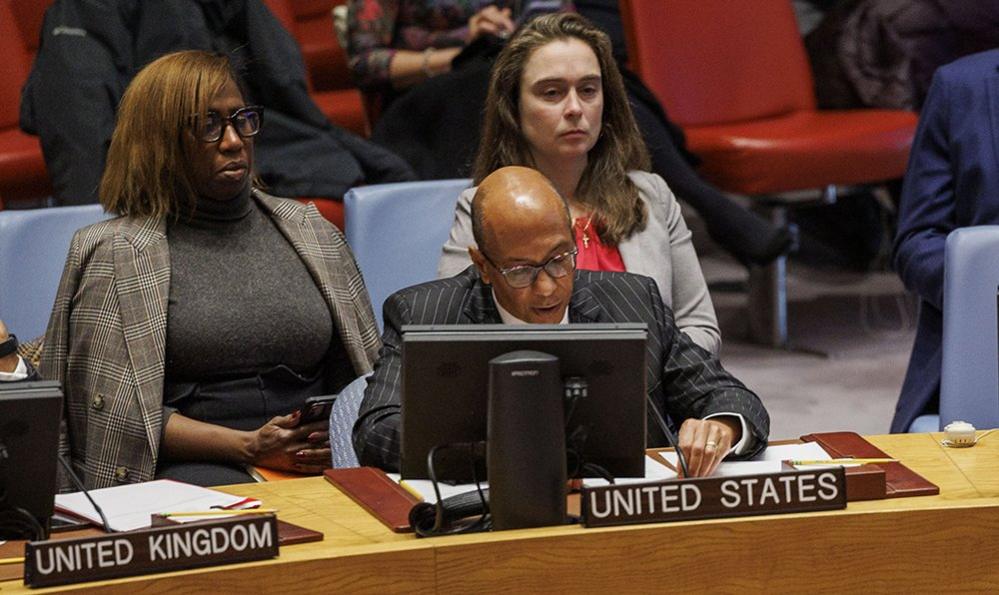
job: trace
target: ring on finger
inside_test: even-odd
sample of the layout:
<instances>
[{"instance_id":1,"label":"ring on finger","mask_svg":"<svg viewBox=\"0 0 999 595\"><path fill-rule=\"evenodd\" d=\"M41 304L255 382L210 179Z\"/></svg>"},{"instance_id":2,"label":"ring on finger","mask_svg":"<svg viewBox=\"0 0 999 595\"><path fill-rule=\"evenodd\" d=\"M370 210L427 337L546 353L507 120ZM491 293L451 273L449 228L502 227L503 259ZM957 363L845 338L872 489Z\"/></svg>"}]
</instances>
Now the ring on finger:
<instances>
[{"instance_id":1,"label":"ring on finger","mask_svg":"<svg viewBox=\"0 0 999 595\"><path fill-rule=\"evenodd\" d=\"M706 450L715 450L719 444L715 441L710 440L706 441L705 446Z\"/></svg>"}]
</instances>

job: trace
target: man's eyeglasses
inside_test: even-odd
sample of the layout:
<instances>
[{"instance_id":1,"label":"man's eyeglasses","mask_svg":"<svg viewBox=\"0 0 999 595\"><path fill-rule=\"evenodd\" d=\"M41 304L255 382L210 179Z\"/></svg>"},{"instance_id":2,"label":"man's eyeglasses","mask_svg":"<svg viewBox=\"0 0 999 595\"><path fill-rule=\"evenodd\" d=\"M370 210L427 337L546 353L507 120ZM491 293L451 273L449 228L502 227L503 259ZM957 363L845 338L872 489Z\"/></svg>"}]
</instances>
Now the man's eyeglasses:
<instances>
[{"instance_id":1,"label":"man's eyeglasses","mask_svg":"<svg viewBox=\"0 0 999 595\"><path fill-rule=\"evenodd\" d=\"M484 257L501 273L508 284L514 288L525 288L533 285L539 273L543 268L550 277L557 279L572 273L575 269L575 257L578 251L576 247L566 252L554 256L541 265L521 265L505 268L498 267L484 252L480 250Z\"/></svg>"},{"instance_id":2,"label":"man's eyeglasses","mask_svg":"<svg viewBox=\"0 0 999 595\"><path fill-rule=\"evenodd\" d=\"M261 129L263 118L263 106L247 106L237 110L226 118L214 111L210 111L202 118L197 117L193 118L193 125L196 136L205 143L213 143L219 141L224 134L226 125L230 124L240 137L247 138L256 135Z\"/></svg>"}]
</instances>

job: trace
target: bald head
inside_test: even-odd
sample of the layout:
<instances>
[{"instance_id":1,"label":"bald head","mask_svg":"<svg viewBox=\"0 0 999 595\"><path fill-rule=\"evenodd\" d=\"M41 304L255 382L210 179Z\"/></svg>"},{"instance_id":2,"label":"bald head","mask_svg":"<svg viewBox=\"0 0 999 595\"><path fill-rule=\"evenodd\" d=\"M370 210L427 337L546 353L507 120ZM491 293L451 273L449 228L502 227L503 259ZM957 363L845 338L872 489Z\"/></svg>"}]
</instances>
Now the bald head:
<instances>
[{"instance_id":1,"label":"bald head","mask_svg":"<svg viewBox=\"0 0 999 595\"><path fill-rule=\"evenodd\" d=\"M469 248L469 255L479 272L482 282L491 286L497 303L507 313L523 322L557 324L565 319L574 283L572 254L575 247L568 207L546 177L534 170L522 167L505 167L494 172L481 182L472 203L473 231L477 245ZM522 283L524 270L533 275L527 284ZM519 270L518 281L512 282L507 275L516 275Z\"/></svg>"},{"instance_id":2,"label":"bald head","mask_svg":"<svg viewBox=\"0 0 999 595\"><path fill-rule=\"evenodd\" d=\"M509 166L497 170L481 181L472 202L472 213L473 235L479 249L489 252L490 248L496 249L497 238L504 238L522 233L541 224L553 225L567 231L571 229L571 219L567 205L551 183L544 175L533 169L517 166Z\"/></svg>"}]
</instances>

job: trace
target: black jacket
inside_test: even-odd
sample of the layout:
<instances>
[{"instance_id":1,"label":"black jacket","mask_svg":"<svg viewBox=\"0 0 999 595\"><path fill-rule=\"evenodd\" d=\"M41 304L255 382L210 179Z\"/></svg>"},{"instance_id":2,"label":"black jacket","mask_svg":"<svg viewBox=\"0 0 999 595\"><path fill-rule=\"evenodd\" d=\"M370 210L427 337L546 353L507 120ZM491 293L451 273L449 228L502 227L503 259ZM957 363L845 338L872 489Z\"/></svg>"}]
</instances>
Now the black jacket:
<instances>
[{"instance_id":1,"label":"black jacket","mask_svg":"<svg viewBox=\"0 0 999 595\"><path fill-rule=\"evenodd\" d=\"M128 83L143 66L169 52L190 49L224 52L234 60L248 91L247 101L265 106L265 127L255 141L257 171L272 193L295 197L341 197L353 185L413 179L412 170L396 155L329 123L308 95L303 62L296 42L259 0L56 0L45 14L38 56L22 93L20 121L22 130L40 136L47 166L59 204L94 203L114 125L116 107Z\"/></svg>"},{"instance_id":2,"label":"black jacket","mask_svg":"<svg viewBox=\"0 0 999 595\"><path fill-rule=\"evenodd\" d=\"M573 323L641 322L647 324L647 389L650 398L678 425L688 418L703 418L714 413L734 413L743 415L752 434L751 448L743 457L750 457L765 448L769 433L769 415L759 398L725 370L714 356L697 346L675 326L671 311L663 305L656 283L648 277L626 273L576 271L569 307L569 321ZM502 322L488 285L483 284L475 268L471 266L459 275L400 290L385 301L383 343L352 433L360 464L398 471L400 456L402 346L400 328L407 324L498 324ZM650 418L647 435L648 446L665 446L665 438Z\"/></svg>"}]
</instances>

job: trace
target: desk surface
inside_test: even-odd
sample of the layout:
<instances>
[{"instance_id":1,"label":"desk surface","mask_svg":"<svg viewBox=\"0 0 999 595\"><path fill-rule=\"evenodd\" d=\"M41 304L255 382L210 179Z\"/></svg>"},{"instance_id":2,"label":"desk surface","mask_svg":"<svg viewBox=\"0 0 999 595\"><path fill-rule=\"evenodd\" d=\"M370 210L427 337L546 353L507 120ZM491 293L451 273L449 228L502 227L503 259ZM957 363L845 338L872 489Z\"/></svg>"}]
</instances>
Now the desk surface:
<instances>
[{"instance_id":1,"label":"desk surface","mask_svg":"<svg viewBox=\"0 0 999 595\"><path fill-rule=\"evenodd\" d=\"M224 488L225 492L257 497L287 521L324 532L325 541L285 547L275 560L76 585L91 592L154 593L207 591L280 592L421 592L542 591L625 592L676 591L899 591L905 589L999 591L999 431L972 449L948 449L938 445L939 434L878 435L867 439L940 487L941 495L850 503L846 510L593 529L570 526L426 539L390 532L321 477ZM0 582L0 591L14 593L28 590L18 581Z\"/></svg>"}]
</instances>

